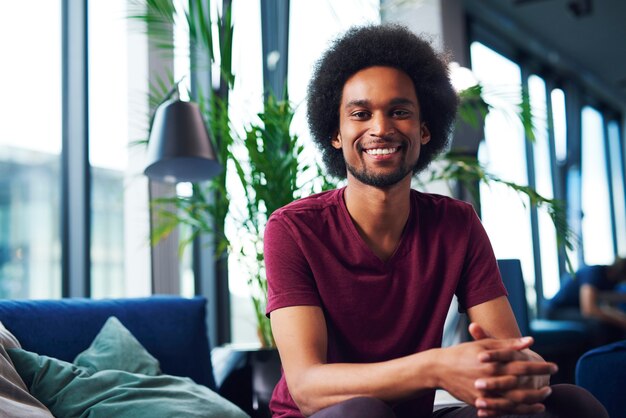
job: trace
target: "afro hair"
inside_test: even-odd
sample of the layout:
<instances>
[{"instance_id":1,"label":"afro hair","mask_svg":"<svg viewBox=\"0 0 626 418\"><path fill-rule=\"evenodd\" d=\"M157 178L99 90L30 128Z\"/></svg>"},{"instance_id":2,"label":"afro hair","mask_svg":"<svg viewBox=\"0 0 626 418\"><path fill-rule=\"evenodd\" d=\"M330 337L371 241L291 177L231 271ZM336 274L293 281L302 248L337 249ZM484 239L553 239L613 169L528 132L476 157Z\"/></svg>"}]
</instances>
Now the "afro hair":
<instances>
[{"instance_id":1,"label":"afro hair","mask_svg":"<svg viewBox=\"0 0 626 418\"><path fill-rule=\"evenodd\" d=\"M323 160L330 175L340 178L345 178L347 173L342 151L334 148L330 142L339 129L339 110L343 88L347 80L353 75L361 70L374 66L389 66L405 72L412 80L420 106L421 117L431 133L431 141L422 148L419 158L413 171L416 173L424 169L433 159L447 148L451 131L456 115L458 97L450 82L446 57L435 52L428 41L417 36L405 27L397 25L369 25L352 28L334 42L316 64L313 75L308 87L307 102L307 114L310 131L315 142L322 152Z\"/></svg>"}]
</instances>

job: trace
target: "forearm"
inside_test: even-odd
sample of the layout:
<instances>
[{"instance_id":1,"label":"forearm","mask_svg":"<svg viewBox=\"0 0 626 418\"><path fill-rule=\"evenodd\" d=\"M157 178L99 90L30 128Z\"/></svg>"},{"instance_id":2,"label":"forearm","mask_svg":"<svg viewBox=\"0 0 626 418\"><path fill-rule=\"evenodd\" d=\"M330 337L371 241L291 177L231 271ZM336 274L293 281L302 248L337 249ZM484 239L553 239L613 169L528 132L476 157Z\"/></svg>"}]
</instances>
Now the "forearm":
<instances>
[{"instance_id":1,"label":"forearm","mask_svg":"<svg viewBox=\"0 0 626 418\"><path fill-rule=\"evenodd\" d=\"M433 372L438 369L436 364L437 358L437 350L430 350L385 362L363 364L342 363L332 364L318 364L307 367L300 372L287 376L287 382L291 394L303 414L307 416L319 410L347 399L359 396L373 397L390 402L398 401L418 395L423 392L437 387L437 379Z\"/></svg>"},{"instance_id":2,"label":"forearm","mask_svg":"<svg viewBox=\"0 0 626 418\"><path fill-rule=\"evenodd\" d=\"M587 312L585 312L585 316L592 318L598 319L616 326L626 329L626 313L616 308L608 306L599 306L594 309L592 309Z\"/></svg>"},{"instance_id":3,"label":"forearm","mask_svg":"<svg viewBox=\"0 0 626 418\"><path fill-rule=\"evenodd\" d=\"M599 302L616 303L626 303L626 292L607 291L609 292L597 292L597 297Z\"/></svg>"}]
</instances>

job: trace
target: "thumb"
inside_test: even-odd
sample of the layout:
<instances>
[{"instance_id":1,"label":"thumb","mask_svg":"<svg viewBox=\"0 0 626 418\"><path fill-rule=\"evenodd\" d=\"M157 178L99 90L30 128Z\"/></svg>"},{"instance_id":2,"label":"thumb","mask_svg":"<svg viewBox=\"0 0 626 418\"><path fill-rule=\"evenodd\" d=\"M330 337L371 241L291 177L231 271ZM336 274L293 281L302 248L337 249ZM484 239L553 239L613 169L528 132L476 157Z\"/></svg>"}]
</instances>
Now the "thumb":
<instances>
[{"instance_id":1,"label":"thumb","mask_svg":"<svg viewBox=\"0 0 626 418\"><path fill-rule=\"evenodd\" d=\"M472 322L469 326L468 329L470 334L474 340L479 340L492 337L488 334L488 333L484 331L482 327L476 323Z\"/></svg>"}]
</instances>

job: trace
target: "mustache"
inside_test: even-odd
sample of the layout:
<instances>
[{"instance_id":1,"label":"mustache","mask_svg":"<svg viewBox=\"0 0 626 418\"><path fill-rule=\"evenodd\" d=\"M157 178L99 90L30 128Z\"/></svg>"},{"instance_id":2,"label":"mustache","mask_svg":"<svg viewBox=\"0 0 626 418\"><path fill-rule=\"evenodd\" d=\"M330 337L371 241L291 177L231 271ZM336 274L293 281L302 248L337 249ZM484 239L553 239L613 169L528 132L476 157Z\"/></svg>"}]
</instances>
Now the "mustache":
<instances>
[{"instance_id":1,"label":"mustache","mask_svg":"<svg viewBox=\"0 0 626 418\"><path fill-rule=\"evenodd\" d=\"M382 147L388 148L397 147L403 147L403 141L397 138L387 137L380 137L375 140L366 142L359 142L355 145L357 145L357 150L361 152L367 149L377 148Z\"/></svg>"}]
</instances>

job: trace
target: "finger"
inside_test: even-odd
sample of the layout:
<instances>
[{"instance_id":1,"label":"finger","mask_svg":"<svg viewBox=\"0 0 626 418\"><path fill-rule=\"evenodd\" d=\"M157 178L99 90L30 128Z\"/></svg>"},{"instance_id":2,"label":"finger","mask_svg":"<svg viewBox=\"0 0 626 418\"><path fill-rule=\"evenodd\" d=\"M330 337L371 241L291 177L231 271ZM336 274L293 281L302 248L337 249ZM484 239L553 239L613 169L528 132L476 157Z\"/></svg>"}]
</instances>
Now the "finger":
<instances>
[{"instance_id":1,"label":"finger","mask_svg":"<svg viewBox=\"0 0 626 418\"><path fill-rule=\"evenodd\" d=\"M500 416L501 414L500 412L492 410L478 409L477 412L477 416L480 417L491 417Z\"/></svg>"},{"instance_id":2,"label":"finger","mask_svg":"<svg viewBox=\"0 0 626 418\"><path fill-rule=\"evenodd\" d=\"M512 411L519 411L521 406L533 406L542 405L542 403L551 393L551 387L545 387L540 389L535 389L513 390L504 392L495 396L482 396L476 399L475 404L477 408L501 411L509 412Z\"/></svg>"},{"instance_id":3,"label":"finger","mask_svg":"<svg viewBox=\"0 0 626 418\"><path fill-rule=\"evenodd\" d=\"M554 363L549 362L527 361L514 361L502 365L499 369L496 374L501 375L506 375L508 374L518 376L552 375L558 371L558 366Z\"/></svg>"},{"instance_id":4,"label":"finger","mask_svg":"<svg viewBox=\"0 0 626 418\"><path fill-rule=\"evenodd\" d=\"M515 361L538 361L538 359L529 355L521 350L515 350L505 349L503 350L495 349L486 351L480 354L480 360L484 362L500 362L505 363Z\"/></svg>"},{"instance_id":5,"label":"finger","mask_svg":"<svg viewBox=\"0 0 626 418\"><path fill-rule=\"evenodd\" d=\"M488 351L507 350L520 351L524 349L529 348L534 342L533 337L524 337L520 338L500 339L484 339L478 342L481 345Z\"/></svg>"},{"instance_id":6,"label":"finger","mask_svg":"<svg viewBox=\"0 0 626 418\"><path fill-rule=\"evenodd\" d=\"M490 338L490 335L485 332L481 326L473 322L469 325L468 329L470 334L474 340L482 340L480 339Z\"/></svg>"},{"instance_id":7,"label":"finger","mask_svg":"<svg viewBox=\"0 0 626 418\"><path fill-rule=\"evenodd\" d=\"M506 363L518 360L522 360L527 359L516 350L494 350L481 353L479 357L480 361L485 362L499 362Z\"/></svg>"},{"instance_id":8,"label":"finger","mask_svg":"<svg viewBox=\"0 0 626 418\"><path fill-rule=\"evenodd\" d=\"M501 392L511 390L517 388L519 384L518 377L511 375L507 375L505 376L501 376L490 378L485 378L477 379L474 384L475 388L484 391L492 391Z\"/></svg>"}]
</instances>

